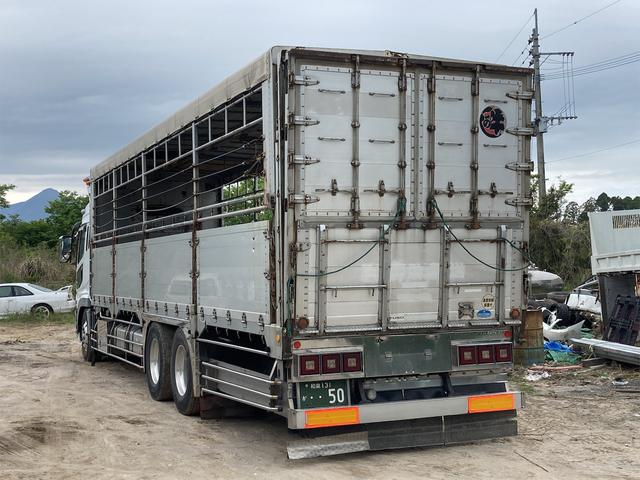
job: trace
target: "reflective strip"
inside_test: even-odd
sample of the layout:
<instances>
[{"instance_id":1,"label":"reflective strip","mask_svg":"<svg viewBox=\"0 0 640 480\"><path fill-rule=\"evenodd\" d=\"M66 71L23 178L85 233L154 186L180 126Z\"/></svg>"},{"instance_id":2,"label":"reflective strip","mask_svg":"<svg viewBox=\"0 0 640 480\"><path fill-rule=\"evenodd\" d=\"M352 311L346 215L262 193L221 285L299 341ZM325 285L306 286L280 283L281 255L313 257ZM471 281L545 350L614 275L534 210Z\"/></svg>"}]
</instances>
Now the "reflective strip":
<instances>
[{"instance_id":1,"label":"reflective strip","mask_svg":"<svg viewBox=\"0 0 640 480\"><path fill-rule=\"evenodd\" d=\"M513 410L516 408L515 403L515 396L511 393L504 393L502 394L475 396L468 397L468 413L474 413L491 412L509 410Z\"/></svg>"},{"instance_id":2,"label":"reflective strip","mask_svg":"<svg viewBox=\"0 0 640 480\"><path fill-rule=\"evenodd\" d=\"M345 408L336 408L312 410L305 412L305 428L314 428L335 426L360 424L359 407L347 407Z\"/></svg>"}]
</instances>

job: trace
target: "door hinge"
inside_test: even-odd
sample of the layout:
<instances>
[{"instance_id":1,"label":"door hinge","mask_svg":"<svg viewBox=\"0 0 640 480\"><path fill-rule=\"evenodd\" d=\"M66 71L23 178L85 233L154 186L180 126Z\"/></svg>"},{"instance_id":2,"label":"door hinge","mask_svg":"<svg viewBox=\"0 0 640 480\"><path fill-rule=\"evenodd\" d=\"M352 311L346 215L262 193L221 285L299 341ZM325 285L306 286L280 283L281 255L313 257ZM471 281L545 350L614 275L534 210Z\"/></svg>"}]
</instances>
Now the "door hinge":
<instances>
[{"instance_id":1,"label":"door hinge","mask_svg":"<svg viewBox=\"0 0 640 480\"><path fill-rule=\"evenodd\" d=\"M289 81L290 85L304 85L302 86L316 85L320 83L319 80L313 78L307 75L296 75L291 73L289 77Z\"/></svg>"},{"instance_id":2,"label":"door hinge","mask_svg":"<svg viewBox=\"0 0 640 480\"><path fill-rule=\"evenodd\" d=\"M508 128L507 127L506 132L517 136L534 136L535 132L534 128L530 127L516 127L514 128Z\"/></svg>"},{"instance_id":3,"label":"door hinge","mask_svg":"<svg viewBox=\"0 0 640 480\"><path fill-rule=\"evenodd\" d=\"M315 203L320 201L319 197L306 194L289 194L288 201L289 205L298 204L305 204Z\"/></svg>"},{"instance_id":4,"label":"door hinge","mask_svg":"<svg viewBox=\"0 0 640 480\"><path fill-rule=\"evenodd\" d=\"M529 197L516 197L514 198L510 198L505 200L505 204L512 206L518 207L519 206L532 206L533 204L533 199Z\"/></svg>"},{"instance_id":5,"label":"door hinge","mask_svg":"<svg viewBox=\"0 0 640 480\"><path fill-rule=\"evenodd\" d=\"M297 116L290 112L288 122L291 125L296 125L309 126L316 125L320 123L320 121L312 118L308 116Z\"/></svg>"},{"instance_id":6,"label":"door hinge","mask_svg":"<svg viewBox=\"0 0 640 480\"><path fill-rule=\"evenodd\" d=\"M292 153L288 155L289 165L308 165L315 164L320 162L320 158L314 158L310 156L306 155L296 155Z\"/></svg>"},{"instance_id":7,"label":"door hinge","mask_svg":"<svg viewBox=\"0 0 640 480\"><path fill-rule=\"evenodd\" d=\"M530 172L534 170L534 164L533 162L529 162L521 163L513 162L505 165L505 168L515 171L521 171Z\"/></svg>"},{"instance_id":8,"label":"door hinge","mask_svg":"<svg viewBox=\"0 0 640 480\"><path fill-rule=\"evenodd\" d=\"M506 95L507 97L518 100L529 100L533 99L534 93L533 91L524 91L522 92L507 92Z\"/></svg>"}]
</instances>

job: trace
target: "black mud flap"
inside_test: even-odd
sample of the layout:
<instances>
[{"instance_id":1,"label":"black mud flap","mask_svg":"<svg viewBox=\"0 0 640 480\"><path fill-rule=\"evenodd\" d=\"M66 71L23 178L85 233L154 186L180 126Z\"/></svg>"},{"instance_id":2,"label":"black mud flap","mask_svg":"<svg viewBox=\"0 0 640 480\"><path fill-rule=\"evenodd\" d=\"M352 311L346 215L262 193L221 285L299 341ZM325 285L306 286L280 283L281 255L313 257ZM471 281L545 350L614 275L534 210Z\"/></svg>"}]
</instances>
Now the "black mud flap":
<instances>
[{"instance_id":1,"label":"black mud flap","mask_svg":"<svg viewBox=\"0 0 640 480\"><path fill-rule=\"evenodd\" d=\"M288 457L292 459L311 458L357 452L448 445L517 435L516 411L506 411L431 418L405 421L384 422L340 429L336 428L316 431L311 430L296 434L294 439L287 445Z\"/></svg>"}]
</instances>

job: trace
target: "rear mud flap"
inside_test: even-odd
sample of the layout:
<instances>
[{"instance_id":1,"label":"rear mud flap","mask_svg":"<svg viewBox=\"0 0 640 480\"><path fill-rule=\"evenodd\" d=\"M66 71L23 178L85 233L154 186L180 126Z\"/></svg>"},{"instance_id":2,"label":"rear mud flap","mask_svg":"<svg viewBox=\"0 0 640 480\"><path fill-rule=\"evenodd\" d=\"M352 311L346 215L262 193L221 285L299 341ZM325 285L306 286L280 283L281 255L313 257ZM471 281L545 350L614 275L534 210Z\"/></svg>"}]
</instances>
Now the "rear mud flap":
<instances>
[{"instance_id":1,"label":"rear mud flap","mask_svg":"<svg viewBox=\"0 0 640 480\"><path fill-rule=\"evenodd\" d=\"M517 435L516 411L496 412L442 417L405 421L377 423L355 427L335 428L317 431L311 430L293 434L296 438L288 443L287 449L289 459L310 458L356 452L447 445Z\"/></svg>"}]
</instances>

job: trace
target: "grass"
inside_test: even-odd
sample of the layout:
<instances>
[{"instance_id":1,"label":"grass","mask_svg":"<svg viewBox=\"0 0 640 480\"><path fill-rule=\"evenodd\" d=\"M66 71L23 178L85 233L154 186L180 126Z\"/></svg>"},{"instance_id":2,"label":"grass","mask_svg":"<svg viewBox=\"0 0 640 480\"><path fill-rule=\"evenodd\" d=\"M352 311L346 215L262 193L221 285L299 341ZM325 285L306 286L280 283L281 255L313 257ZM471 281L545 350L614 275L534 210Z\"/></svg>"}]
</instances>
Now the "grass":
<instances>
[{"instance_id":1,"label":"grass","mask_svg":"<svg viewBox=\"0 0 640 480\"><path fill-rule=\"evenodd\" d=\"M55 313L51 314L46 318L38 318L28 313L18 314L13 314L0 317L0 326L7 325L22 325L26 326L33 325L56 325L73 324L75 321L75 315L73 311L68 313Z\"/></svg>"}]
</instances>

